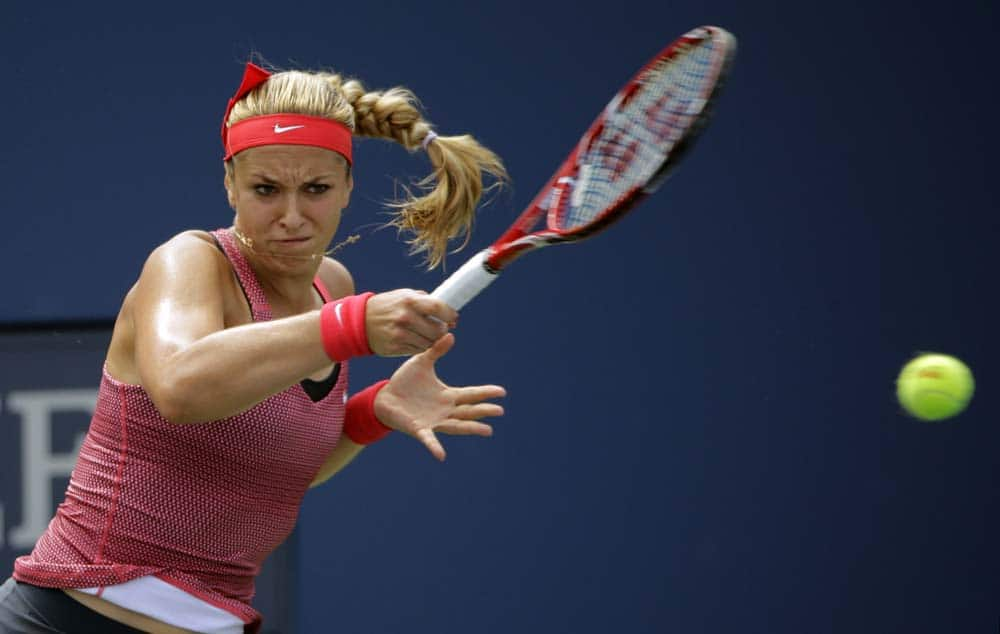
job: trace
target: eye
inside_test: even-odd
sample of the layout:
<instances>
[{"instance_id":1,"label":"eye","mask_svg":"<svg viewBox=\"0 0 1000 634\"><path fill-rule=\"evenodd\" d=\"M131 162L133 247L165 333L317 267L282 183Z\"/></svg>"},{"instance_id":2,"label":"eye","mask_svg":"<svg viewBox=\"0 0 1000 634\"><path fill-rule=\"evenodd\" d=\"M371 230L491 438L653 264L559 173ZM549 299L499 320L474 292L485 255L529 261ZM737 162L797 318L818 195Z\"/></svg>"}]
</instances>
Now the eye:
<instances>
[{"instance_id":1,"label":"eye","mask_svg":"<svg viewBox=\"0 0 1000 634\"><path fill-rule=\"evenodd\" d=\"M326 192L330 189L330 186L325 184L319 183L311 183L306 185L306 191L311 194L315 194L317 195L322 194Z\"/></svg>"},{"instance_id":2,"label":"eye","mask_svg":"<svg viewBox=\"0 0 1000 634\"><path fill-rule=\"evenodd\" d=\"M277 189L274 185L266 184L259 184L254 186L254 190L258 195L263 196L269 196L275 193Z\"/></svg>"}]
</instances>

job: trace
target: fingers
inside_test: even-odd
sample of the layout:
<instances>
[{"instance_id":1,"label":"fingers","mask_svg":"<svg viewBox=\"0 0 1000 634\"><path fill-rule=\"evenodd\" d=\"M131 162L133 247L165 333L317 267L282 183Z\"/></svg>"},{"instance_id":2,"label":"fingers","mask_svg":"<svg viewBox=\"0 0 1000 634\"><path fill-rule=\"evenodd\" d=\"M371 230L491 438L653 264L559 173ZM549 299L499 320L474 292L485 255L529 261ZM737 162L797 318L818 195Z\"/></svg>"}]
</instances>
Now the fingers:
<instances>
[{"instance_id":1,"label":"fingers","mask_svg":"<svg viewBox=\"0 0 1000 634\"><path fill-rule=\"evenodd\" d=\"M479 419L490 417L498 417L504 415L504 409L500 405L493 403L476 403L468 405L457 405L454 409L450 418L434 426L434 431L454 435L472 435L488 437L493 435L493 426L480 422Z\"/></svg>"},{"instance_id":2,"label":"fingers","mask_svg":"<svg viewBox=\"0 0 1000 634\"><path fill-rule=\"evenodd\" d=\"M455 403L459 405L472 404L488 400L499 398L506 396L506 391L502 386L494 385L482 385L478 386L471 386L452 388L455 391L453 396Z\"/></svg>"},{"instance_id":3,"label":"fingers","mask_svg":"<svg viewBox=\"0 0 1000 634\"><path fill-rule=\"evenodd\" d=\"M425 338L407 333L396 338L395 342L383 349L381 356L390 357L414 356L425 352L434 344L435 340Z\"/></svg>"},{"instance_id":4,"label":"fingers","mask_svg":"<svg viewBox=\"0 0 1000 634\"><path fill-rule=\"evenodd\" d=\"M448 326L442 323L431 320L421 315L400 318L398 324L392 328L389 333L385 356L411 355L420 353L428 349L444 335L448 332Z\"/></svg>"},{"instance_id":5,"label":"fingers","mask_svg":"<svg viewBox=\"0 0 1000 634\"><path fill-rule=\"evenodd\" d=\"M488 437L493 435L493 429L491 425L474 421L464 420L449 420L437 426L436 431L452 435L472 435Z\"/></svg>"},{"instance_id":6,"label":"fingers","mask_svg":"<svg viewBox=\"0 0 1000 634\"><path fill-rule=\"evenodd\" d=\"M473 405L462 405L455 407L452 416L453 419L463 420L468 421L477 420L482 418L503 416L504 410L502 406L492 403L478 403Z\"/></svg>"},{"instance_id":7,"label":"fingers","mask_svg":"<svg viewBox=\"0 0 1000 634\"><path fill-rule=\"evenodd\" d=\"M493 436L493 429L491 425L475 421L450 419L437 425L434 429L424 428L417 430L414 435L438 461L445 461L446 453L443 446L437 437L435 431L453 435L471 435L483 437Z\"/></svg>"},{"instance_id":8,"label":"fingers","mask_svg":"<svg viewBox=\"0 0 1000 634\"><path fill-rule=\"evenodd\" d=\"M366 306L366 328L372 349L381 356L395 356L416 354L429 348L456 324L458 313L446 304L422 292L406 289L400 289L372 296Z\"/></svg>"},{"instance_id":9,"label":"fingers","mask_svg":"<svg viewBox=\"0 0 1000 634\"><path fill-rule=\"evenodd\" d=\"M407 317L401 320L401 327L411 333L415 340L423 344L423 349L429 347L435 341L448 332L450 325L446 323L422 314L415 314L411 317Z\"/></svg>"},{"instance_id":10,"label":"fingers","mask_svg":"<svg viewBox=\"0 0 1000 634\"><path fill-rule=\"evenodd\" d=\"M493 427L477 419L501 416L505 413L502 407L494 403L475 403L464 405L455 405L448 417L435 423L428 423L415 420L410 424L405 426L405 431L420 441L434 457L441 461L445 459L446 452L436 434L437 432L454 435L489 437L493 435ZM492 388L497 386L484 386Z\"/></svg>"},{"instance_id":11,"label":"fingers","mask_svg":"<svg viewBox=\"0 0 1000 634\"><path fill-rule=\"evenodd\" d=\"M444 302L422 292L418 292L414 302L415 306L428 318L432 321L454 327L458 319L458 312Z\"/></svg>"},{"instance_id":12,"label":"fingers","mask_svg":"<svg viewBox=\"0 0 1000 634\"><path fill-rule=\"evenodd\" d=\"M392 292L396 294L397 319L399 326L426 340L427 348L457 323L458 313L442 301L431 297L422 291L414 291L407 289Z\"/></svg>"},{"instance_id":13,"label":"fingers","mask_svg":"<svg viewBox=\"0 0 1000 634\"><path fill-rule=\"evenodd\" d=\"M437 460L444 461L446 453L443 447L432 430L428 428L424 428L417 431L415 435L424 445Z\"/></svg>"}]
</instances>

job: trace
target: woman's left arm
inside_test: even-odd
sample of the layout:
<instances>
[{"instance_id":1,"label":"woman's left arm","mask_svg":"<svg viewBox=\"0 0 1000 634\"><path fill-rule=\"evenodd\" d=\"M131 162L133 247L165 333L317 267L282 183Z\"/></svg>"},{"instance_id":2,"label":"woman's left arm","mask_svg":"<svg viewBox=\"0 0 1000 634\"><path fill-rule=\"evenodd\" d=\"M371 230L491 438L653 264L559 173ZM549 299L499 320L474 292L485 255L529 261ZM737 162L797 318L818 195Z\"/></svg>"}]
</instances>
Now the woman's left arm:
<instances>
[{"instance_id":1,"label":"woman's left arm","mask_svg":"<svg viewBox=\"0 0 1000 634\"><path fill-rule=\"evenodd\" d=\"M379 389L372 402L373 414L383 425L416 438L439 460L444 460L446 453L436 434L492 436L492 427L478 419L503 415L504 411L500 405L487 401L505 396L506 392L503 387L496 385L453 387L445 384L436 375L435 362L449 351L454 344L454 335L449 333L439 339L431 348L410 358L400 366L385 385ZM310 486L316 486L328 479L353 460L364 447L344 434L321 467Z\"/></svg>"},{"instance_id":2,"label":"woman's left arm","mask_svg":"<svg viewBox=\"0 0 1000 634\"><path fill-rule=\"evenodd\" d=\"M346 435L343 435L320 468L309 487L314 487L323 483L349 464L361 451L365 446L352 441Z\"/></svg>"}]
</instances>

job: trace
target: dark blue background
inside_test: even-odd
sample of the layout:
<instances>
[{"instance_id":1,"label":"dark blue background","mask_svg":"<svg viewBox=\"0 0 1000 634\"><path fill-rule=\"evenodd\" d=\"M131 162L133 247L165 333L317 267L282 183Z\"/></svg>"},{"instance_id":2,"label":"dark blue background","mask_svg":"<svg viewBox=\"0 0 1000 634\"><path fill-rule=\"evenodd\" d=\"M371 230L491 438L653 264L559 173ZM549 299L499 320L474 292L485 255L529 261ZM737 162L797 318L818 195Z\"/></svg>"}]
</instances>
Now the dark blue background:
<instances>
[{"instance_id":1,"label":"dark blue background","mask_svg":"<svg viewBox=\"0 0 1000 634\"><path fill-rule=\"evenodd\" d=\"M281 66L331 66L377 89L405 83L423 100L429 119L444 133L472 132L504 157L515 187L482 211L470 249L449 261L452 268L494 238L531 198L604 103L639 64L680 33L700 24L719 24L740 37L740 55L713 125L667 187L611 232L577 246L548 250L520 261L463 312L456 349L441 364L441 375L455 383L499 382L510 391L493 440L448 438L449 459L439 465L410 439L393 436L306 499L301 524L300 629L304 632L995 632L998 616L1000 507L996 491L997 263L996 3L654 1L598 3L559 2L249 3L46 7L17 2L0 17L0 59L4 60L2 242L5 295L0 320L112 317L150 249L181 229L228 225L218 134L221 113L252 50ZM436 286L443 275L424 272L390 231L375 231L396 181L424 176L428 162L379 141L358 143L355 195L342 229L364 237L340 254L363 289ZM902 363L922 349L947 352L965 358L976 374L979 390L968 412L947 423L925 425L900 414L892 383ZM358 387L390 372L397 362L371 358L353 366Z\"/></svg>"},{"instance_id":2,"label":"dark blue background","mask_svg":"<svg viewBox=\"0 0 1000 634\"><path fill-rule=\"evenodd\" d=\"M22 408L10 405L14 397L40 399L53 397L52 391L79 390L89 392L91 405L97 400L97 386L93 376L99 376L112 331L112 320L99 323L77 324L38 322L34 325L6 323L0 325L0 425L4 442L0 447L0 534L0 573L5 580L13 568L15 558L30 553L32 546L13 539L15 526L25 532L31 505L46 504L38 514L51 513L63 500L70 477L57 475L42 483L40 497L49 497L48 501L33 498L24 479L34 466L29 461L71 455L87 430L90 420L87 406L80 410L61 408L47 414L49 446L41 448L47 457L33 456L25 447L24 431L30 422L22 420ZM261 634L289 631L289 623L296 623L297 601L290 591L298 579L298 539L295 533L266 560L257 579L254 606L270 617Z\"/></svg>"}]
</instances>

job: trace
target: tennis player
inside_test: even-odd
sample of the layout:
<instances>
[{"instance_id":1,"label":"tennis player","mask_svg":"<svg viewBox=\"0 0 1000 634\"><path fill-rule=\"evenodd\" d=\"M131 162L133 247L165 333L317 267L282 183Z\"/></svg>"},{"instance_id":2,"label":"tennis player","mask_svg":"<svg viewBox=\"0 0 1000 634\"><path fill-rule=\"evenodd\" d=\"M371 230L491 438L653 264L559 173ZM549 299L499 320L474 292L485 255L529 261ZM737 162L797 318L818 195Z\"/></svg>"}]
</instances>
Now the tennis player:
<instances>
[{"instance_id":1,"label":"tennis player","mask_svg":"<svg viewBox=\"0 0 1000 634\"><path fill-rule=\"evenodd\" d=\"M493 430L480 419L502 415L502 407L489 401L505 395L500 386L448 387L437 378L434 363L452 347L456 312L440 301L412 289L357 294L349 271L326 255L352 191L352 136L388 138L411 150L427 149L436 172L425 193L398 206L393 223L412 232L411 247L433 265L441 261L450 239L468 235L485 176L506 177L500 159L469 136L436 137L405 89L369 93L356 81L321 72L288 71L272 73L248 63L241 86L227 108L222 130L227 194L236 216L231 228L182 232L154 250L121 306L106 359L96 409L63 502L31 554L17 559L13 576L0 589L0 632L255 632L263 618L251 605L255 578L265 557L291 533L305 490L330 478L367 446L395 429L416 438L439 460L446 454L434 432L488 436ZM370 354L408 357L390 378L348 395L349 359Z\"/></svg>"}]
</instances>

